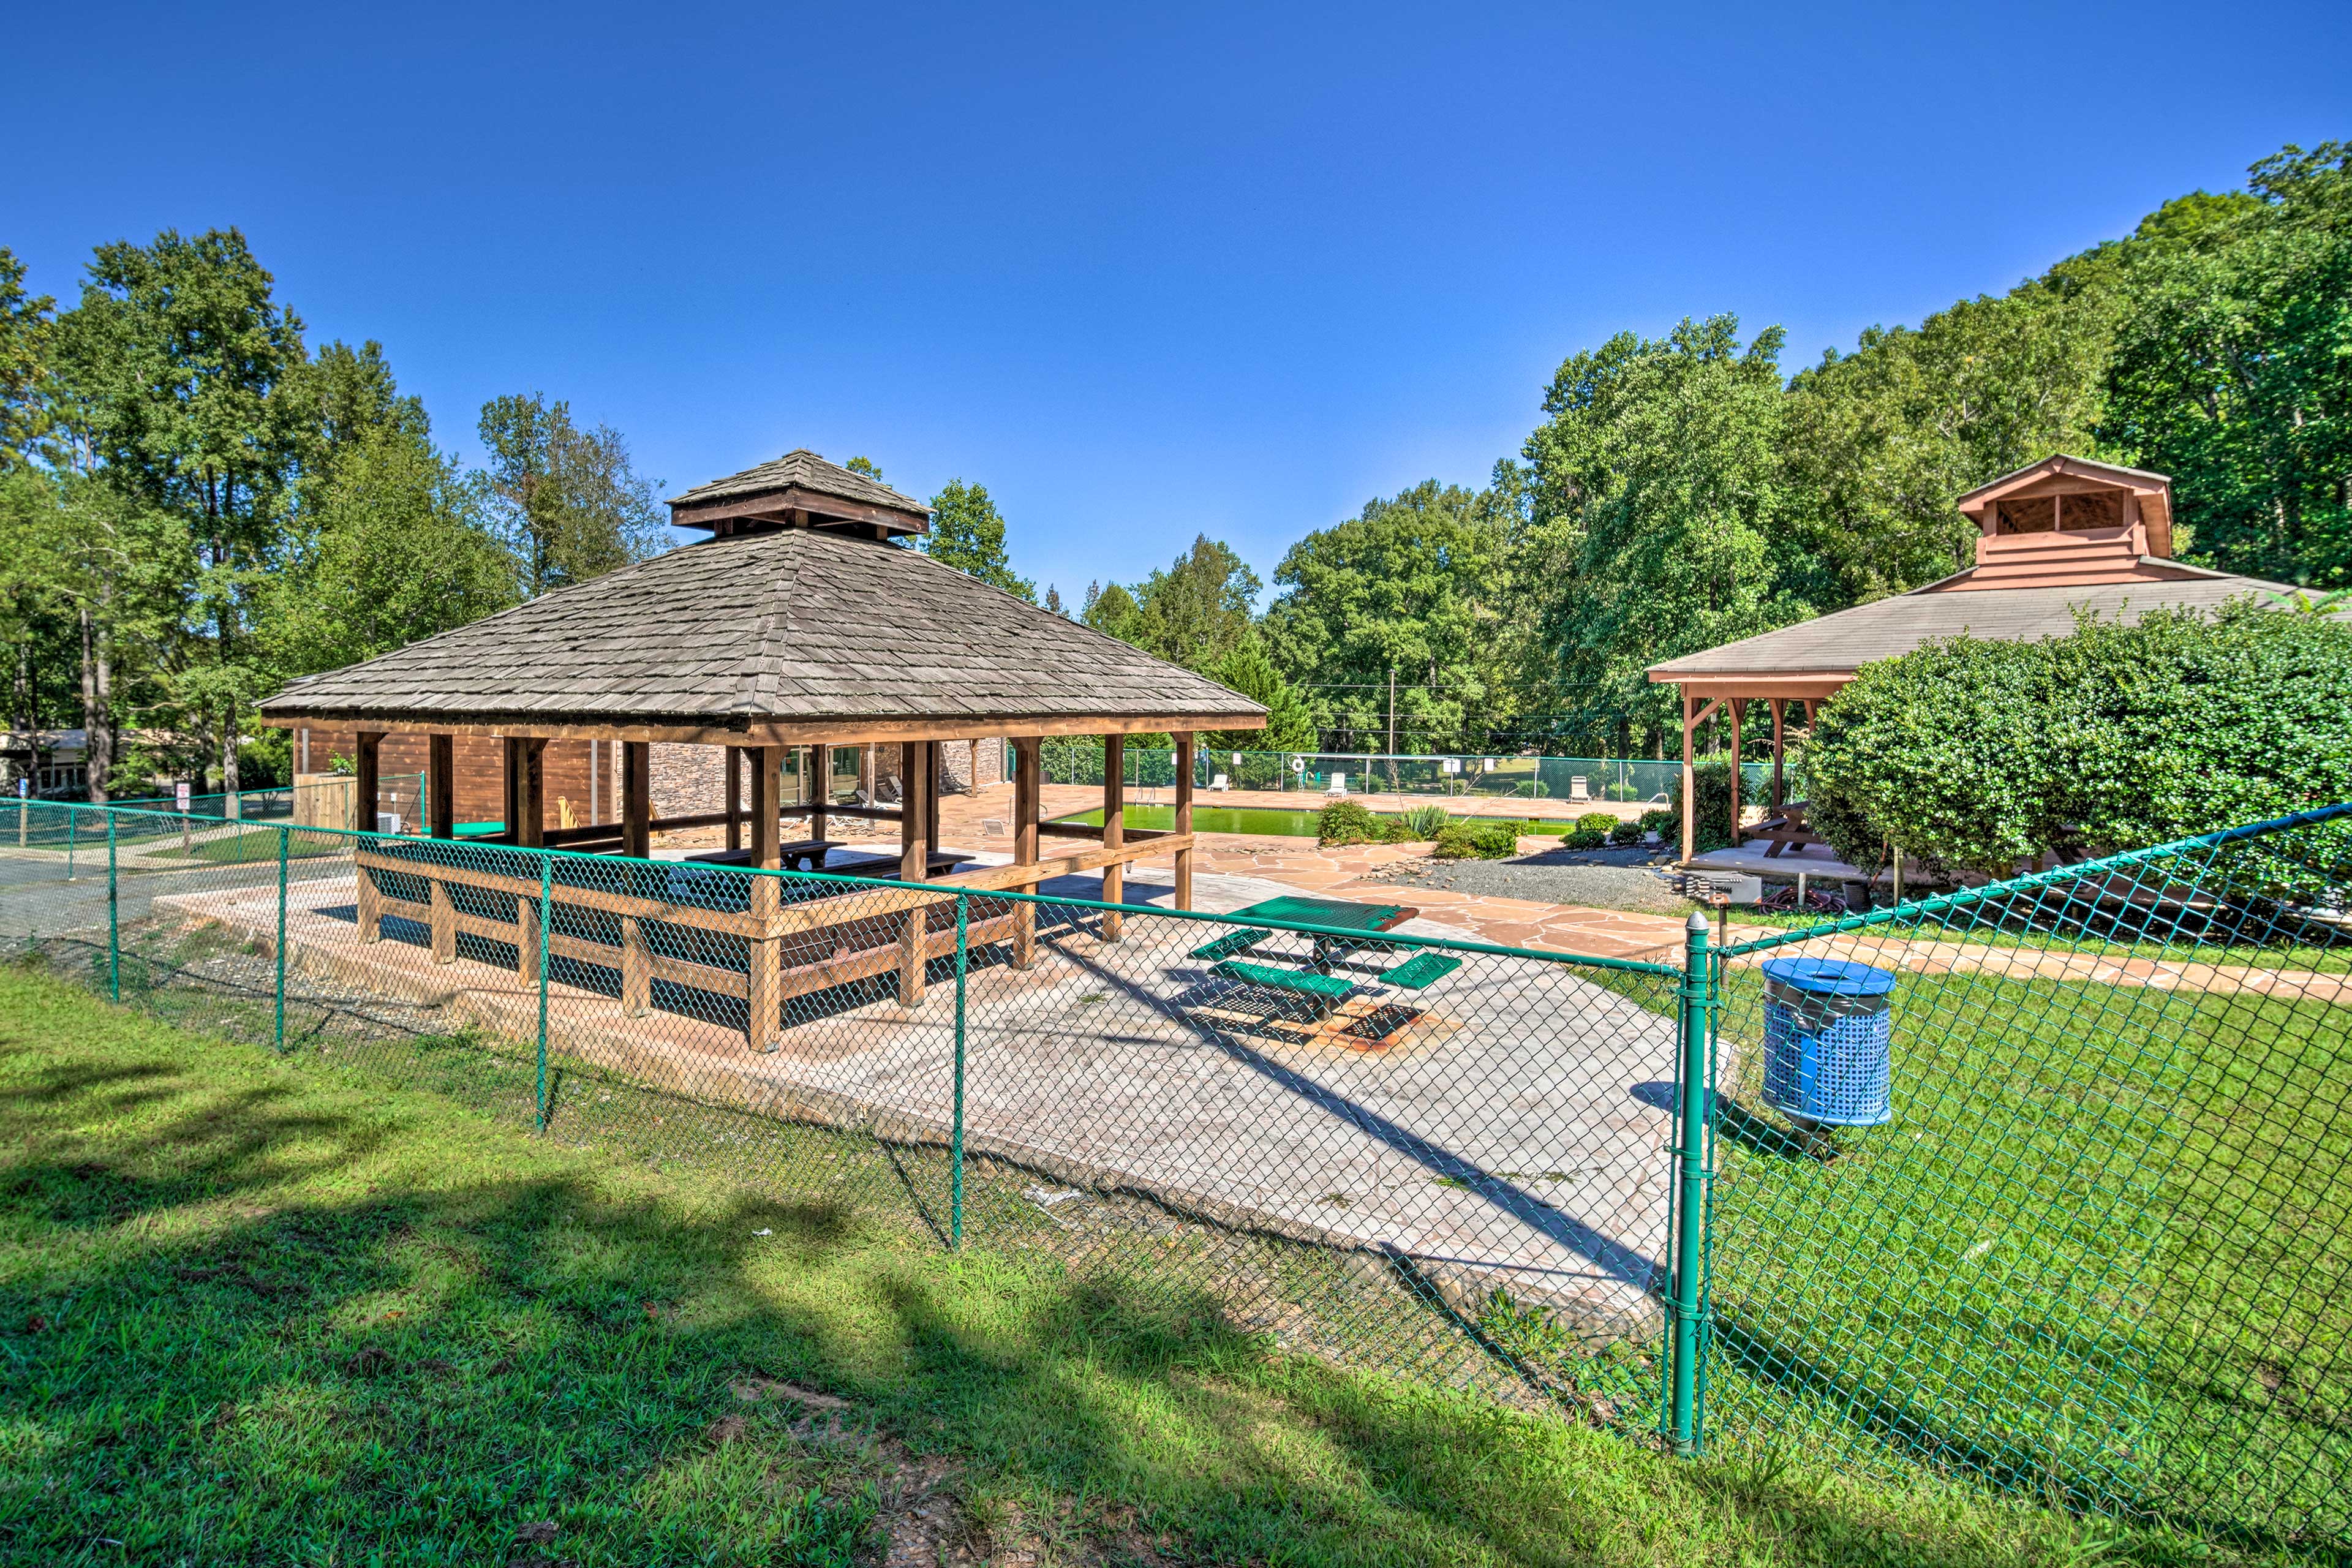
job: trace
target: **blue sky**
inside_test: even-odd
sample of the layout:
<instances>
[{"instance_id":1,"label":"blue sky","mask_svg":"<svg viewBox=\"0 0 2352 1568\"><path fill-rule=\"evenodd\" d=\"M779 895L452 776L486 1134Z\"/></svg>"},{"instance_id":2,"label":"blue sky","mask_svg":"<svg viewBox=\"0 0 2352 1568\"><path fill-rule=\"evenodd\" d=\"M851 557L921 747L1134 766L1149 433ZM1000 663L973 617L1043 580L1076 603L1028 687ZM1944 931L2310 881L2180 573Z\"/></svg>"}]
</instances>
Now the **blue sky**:
<instances>
[{"instance_id":1,"label":"blue sky","mask_svg":"<svg viewBox=\"0 0 2352 1568\"><path fill-rule=\"evenodd\" d=\"M2225 188L2280 143L2352 136L2352 5L2252 3L2227 6L1098 7L122 6L16 16L0 76L18 155L0 203L0 232L45 290L70 300L93 242L232 224L242 226L318 342L379 338L446 444L470 452L477 407L496 393L538 387L627 434L642 470L675 490L799 446L879 460L892 483L927 497L952 476L987 484L1012 524L1015 567L1074 598L1090 578L1133 580L1208 531L1270 576L1289 542L1424 477L1475 485L1525 437L1549 373L1574 349L1717 310L1788 328L1792 366L1875 322L1910 321L1963 294L2002 289L2192 187Z\"/></svg>"}]
</instances>

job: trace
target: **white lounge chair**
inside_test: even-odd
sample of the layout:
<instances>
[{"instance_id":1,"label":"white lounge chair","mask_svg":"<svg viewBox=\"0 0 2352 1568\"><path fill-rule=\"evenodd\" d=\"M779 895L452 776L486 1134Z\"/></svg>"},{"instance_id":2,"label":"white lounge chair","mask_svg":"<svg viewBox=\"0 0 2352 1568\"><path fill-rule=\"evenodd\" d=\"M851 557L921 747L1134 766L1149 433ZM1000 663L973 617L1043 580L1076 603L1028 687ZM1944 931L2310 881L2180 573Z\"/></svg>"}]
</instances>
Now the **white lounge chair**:
<instances>
[{"instance_id":1,"label":"white lounge chair","mask_svg":"<svg viewBox=\"0 0 2352 1568\"><path fill-rule=\"evenodd\" d=\"M1212 791L1228 791L1231 787L1227 773L1218 773L1213 775L1209 786Z\"/></svg>"}]
</instances>

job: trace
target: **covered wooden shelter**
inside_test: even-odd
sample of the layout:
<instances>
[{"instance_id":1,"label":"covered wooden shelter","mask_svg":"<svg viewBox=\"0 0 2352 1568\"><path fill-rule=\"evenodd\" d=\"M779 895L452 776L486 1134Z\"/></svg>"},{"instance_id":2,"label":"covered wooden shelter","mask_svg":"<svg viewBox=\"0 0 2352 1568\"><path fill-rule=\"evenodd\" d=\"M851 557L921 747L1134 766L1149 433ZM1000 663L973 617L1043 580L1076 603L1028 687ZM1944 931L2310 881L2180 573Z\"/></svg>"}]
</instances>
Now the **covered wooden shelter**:
<instances>
[{"instance_id":1,"label":"covered wooden shelter","mask_svg":"<svg viewBox=\"0 0 2352 1568\"><path fill-rule=\"evenodd\" d=\"M754 1046L772 1044L782 1000L897 967L902 1003L920 1000L923 964L938 953L940 892L1034 890L1045 878L1099 871L1105 902L1118 903L1127 864L1172 855L1178 908L1190 908L1193 732L1263 727L1265 709L1216 683L940 564L905 542L929 529L921 503L802 449L779 459L693 489L669 502L677 524L709 529L711 537L366 662L294 681L261 707L266 722L352 731L362 813L376 799L380 743L390 733L428 737L426 837L455 840L451 754L456 736L494 736L503 742L507 808L496 843L646 857L656 831L724 826L728 847L696 860L777 870L793 856L822 862L828 817L854 815L898 824L895 875L910 891L880 900L865 889L851 921L809 900L787 900L776 878L750 879L747 909L704 911L598 884L549 894L618 919L624 995L641 1008L653 977L743 996ZM428 922L436 957L454 958L460 931L513 943L526 971L539 963L528 916L541 890L451 854L423 860L383 845L358 850L363 936L388 910ZM1014 751L1011 865L964 870L939 847L936 749L943 741L1008 737ZM622 748L619 819L566 829L546 826L543 750L560 739L600 741ZM1103 825L1041 822L1040 740L1047 735L1100 735L1107 745ZM808 749L803 777L830 778L829 748L887 744L900 748L901 800L784 802L785 752ZM724 811L654 819L646 765L652 742L718 746L729 752ZM1159 833L1124 827L1121 753L1127 735L1167 732L1175 737L1175 826ZM740 977L651 951L642 926L676 923L745 943ZM1034 906L995 900L968 941L1009 940L1025 963ZM517 900L507 921L465 914L460 888ZM1066 854L1042 855L1042 837L1085 841ZM806 839L784 840L785 815L807 818ZM898 910L887 942L875 927L881 903ZM1101 933L1115 941L1120 919L1109 914Z\"/></svg>"},{"instance_id":2,"label":"covered wooden shelter","mask_svg":"<svg viewBox=\"0 0 2352 1568\"><path fill-rule=\"evenodd\" d=\"M2021 641L2067 635L2082 612L2127 622L2152 609L2186 606L2209 610L2234 598L2290 592L2282 584L2201 569L2174 561L2169 481L2168 476L2056 454L1958 497L1957 509L1978 528L1973 566L1917 589L1658 664L1647 671L1651 681L1676 685L1683 708L1683 800L1693 799L1693 752L1697 728L1720 710L1727 715L1732 755L1740 756L1744 711L1752 701L1768 704L1773 736L1771 806L1784 805L1785 738L1790 711L1801 706L1808 714L1853 679L1862 665L1910 652L1932 640L1967 634L1981 638ZM1687 810L1681 822L1681 859L1694 858L1696 824ZM1736 844L1741 812L1738 772L1734 769L1729 818Z\"/></svg>"}]
</instances>

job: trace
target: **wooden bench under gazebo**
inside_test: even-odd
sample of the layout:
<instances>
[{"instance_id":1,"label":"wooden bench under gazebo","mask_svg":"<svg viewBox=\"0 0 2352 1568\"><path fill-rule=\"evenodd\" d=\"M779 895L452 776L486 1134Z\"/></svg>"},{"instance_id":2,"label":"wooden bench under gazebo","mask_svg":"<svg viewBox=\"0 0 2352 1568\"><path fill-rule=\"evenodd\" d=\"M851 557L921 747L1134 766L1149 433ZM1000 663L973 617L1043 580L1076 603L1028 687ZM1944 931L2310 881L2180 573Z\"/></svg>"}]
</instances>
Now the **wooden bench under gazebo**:
<instances>
[{"instance_id":1,"label":"wooden bench under gazebo","mask_svg":"<svg viewBox=\"0 0 2352 1568\"><path fill-rule=\"evenodd\" d=\"M1177 908L1191 908L1193 732L1262 728L1266 710L1219 684L938 563L911 545L929 526L926 507L802 449L677 498L672 521L714 536L363 663L297 680L261 706L266 722L351 730L361 821L372 820L383 738L403 732L428 737L424 839L362 839L354 851L361 937L377 941L386 917L419 922L438 962L458 962L461 937L513 946L518 972L537 978L543 886L551 955L616 972L627 1011L649 1011L656 981L742 1001L751 1047L772 1049L790 999L895 972L902 1005L919 1004L927 963L955 950L954 894L1034 890L1048 878L1098 872L1104 903L1120 903L1128 864L1172 856ZM968 869L939 843L937 750L943 742L1008 737L1013 750L1013 864ZM542 755L551 740L595 740L620 748L619 819L568 827L550 822ZM822 858L839 816L898 823L895 889L741 874ZM1070 733L1105 738L1103 825L1041 821L1040 740ZM726 749L723 810L654 818L648 758L657 742ZM1175 739L1175 825L1157 832L1124 827L1121 755L1127 735L1166 732ZM496 836L459 839L451 780L457 736L494 736L503 742L506 810ZM820 787L796 804L783 791L787 752L799 752L799 778L829 779L833 747L898 747L900 802L835 802ZM967 905L969 945L1007 944L1009 962L1025 967L1034 952L1035 905L986 898ZM649 862L654 832L723 826L727 847L687 862ZM1069 854L1041 856L1044 837L1086 840ZM578 860L518 853L545 847L587 852ZM1122 918L1105 911L1099 934L1118 941ZM806 831L788 841L785 817L804 817Z\"/></svg>"}]
</instances>

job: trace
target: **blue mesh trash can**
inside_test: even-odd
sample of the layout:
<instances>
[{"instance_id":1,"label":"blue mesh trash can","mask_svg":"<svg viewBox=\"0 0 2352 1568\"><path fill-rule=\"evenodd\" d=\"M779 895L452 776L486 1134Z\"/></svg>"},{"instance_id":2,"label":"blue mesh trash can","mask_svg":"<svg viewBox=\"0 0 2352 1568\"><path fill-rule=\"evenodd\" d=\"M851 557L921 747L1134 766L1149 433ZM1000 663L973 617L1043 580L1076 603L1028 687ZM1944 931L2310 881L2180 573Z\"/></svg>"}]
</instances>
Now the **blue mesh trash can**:
<instances>
[{"instance_id":1,"label":"blue mesh trash can","mask_svg":"<svg viewBox=\"0 0 2352 1568\"><path fill-rule=\"evenodd\" d=\"M1766 983L1764 1098L1770 1106L1801 1124L1873 1127L1891 1121L1891 993L1896 977L1891 973L1857 963L1806 957L1771 959L1762 966Z\"/></svg>"}]
</instances>

